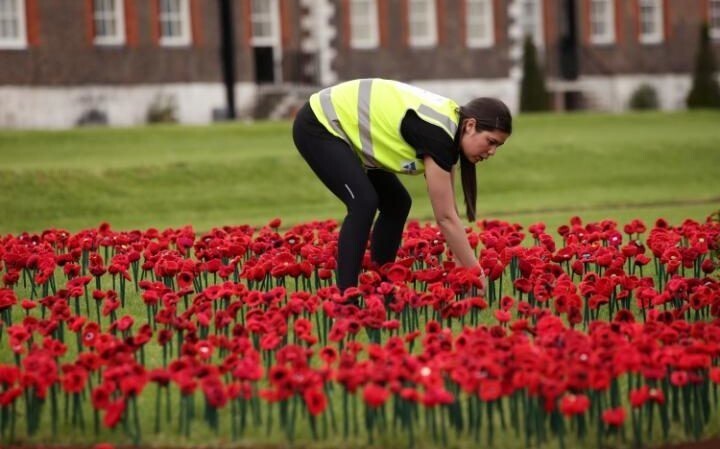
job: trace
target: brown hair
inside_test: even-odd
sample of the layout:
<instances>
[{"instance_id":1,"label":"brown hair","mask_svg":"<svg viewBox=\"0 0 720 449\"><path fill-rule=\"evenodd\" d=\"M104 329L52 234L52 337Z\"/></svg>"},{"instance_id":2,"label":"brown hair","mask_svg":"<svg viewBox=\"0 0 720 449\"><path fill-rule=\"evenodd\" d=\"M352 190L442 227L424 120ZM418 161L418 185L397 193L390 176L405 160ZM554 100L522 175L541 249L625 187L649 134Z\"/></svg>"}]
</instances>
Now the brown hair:
<instances>
[{"instance_id":1,"label":"brown hair","mask_svg":"<svg viewBox=\"0 0 720 449\"><path fill-rule=\"evenodd\" d=\"M456 147L460 155L460 165L461 181L464 197L468 221L475 221L476 215L477 189L476 170L475 165L465 158L460 146L464 121L471 118L476 120L476 131L493 131L498 130L508 134L512 134L512 116L507 106L501 101L495 98L481 97L473 100L459 108L459 125L456 137Z\"/></svg>"}]
</instances>

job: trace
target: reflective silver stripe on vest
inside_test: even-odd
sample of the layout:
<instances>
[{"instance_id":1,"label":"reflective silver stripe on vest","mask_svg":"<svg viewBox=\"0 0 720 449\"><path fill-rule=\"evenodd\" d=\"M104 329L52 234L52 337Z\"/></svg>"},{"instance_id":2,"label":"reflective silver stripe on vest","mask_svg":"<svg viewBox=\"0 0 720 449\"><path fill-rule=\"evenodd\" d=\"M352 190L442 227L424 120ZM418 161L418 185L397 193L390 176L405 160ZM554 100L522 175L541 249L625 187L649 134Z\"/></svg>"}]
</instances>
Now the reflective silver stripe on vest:
<instances>
[{"instance_id":1,"label":"reflective silver stripe on vest","mask_svg":"<svg viewBox=\"0 0 720 449\"><path fill-rule=\"evenodd\" d=\"M372 79L363 79L359 81L358 102L358 120L359 134L361 146L360 151L367 157L374 159L374 152L371 135L370 110L370 100L372 84Z\"/></svg>"},{"instance_id":2,"label":"reflective silver stripe on vest","mask_svg":"<svg viewBox=\"0 0 720 449\"><path fill-rule=\"evenodd\" d=\"M340 125L338 117L331 100L331 88L327 88L322 90L318 93L321 106L324 114L333 130L339 134L347 143L351 145L351 141L350 140Z\"/></svg>"},{"instance_id":3,"label":"reflective silver stripe on vest","mask_svg":"<svg viewBox=\"0 0 720 449\"><path fill-rule=\"evenodd\" d=\"M318 94L322 110L330 125L336 133L338 133L345 142L352 148L354 145L342 128L340 121L331 99L331 93L332 87L321 90ZM373 155L367 156L361 151L359 156L365 166L372 167L378 167L378 164L372 156ZM361 134L361 142L362 140L362 132Z\"/></svg>"},{"instance_id":4,"label":"reflective silver stripe on vest","mask_svg":"<svg viewBox=\"0 0 720 449\"><path fill-rule=\"evenodd\" d=\"M454 137L456 133L458 125L449 117L442 114L422 103L418 108L418 113L425 115L437 121Z\"/></svg>"}]
</instances>

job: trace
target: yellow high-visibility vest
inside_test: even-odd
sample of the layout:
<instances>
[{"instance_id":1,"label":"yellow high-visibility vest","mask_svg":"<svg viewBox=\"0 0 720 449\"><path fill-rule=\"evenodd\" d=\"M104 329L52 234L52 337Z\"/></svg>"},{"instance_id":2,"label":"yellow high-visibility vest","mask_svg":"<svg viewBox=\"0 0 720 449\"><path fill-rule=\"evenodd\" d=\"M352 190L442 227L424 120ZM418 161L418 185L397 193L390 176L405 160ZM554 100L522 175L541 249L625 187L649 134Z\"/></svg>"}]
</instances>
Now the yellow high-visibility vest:
<instances>
[{"instance_id":1,"label":"yellow high-visibility vest","mask_svg":"<svg viewBox=\"0 0 720 449\"><path fill-rule=\"evenodd\" d=\"M395 81L374 78L349 81L322 90L312 95L309 100L311 108L318 119L329 132L347 142L356 152L366 167L384 169L395 173L418 174L423 173L425 168L422 159L417 159L416 150L403 139L400 131L401 121L409 109L415 111L420 118L445 130L453 140L459 124L459 108L457 103L452 100L411 85Z\"/></svg>"}]
</instances>

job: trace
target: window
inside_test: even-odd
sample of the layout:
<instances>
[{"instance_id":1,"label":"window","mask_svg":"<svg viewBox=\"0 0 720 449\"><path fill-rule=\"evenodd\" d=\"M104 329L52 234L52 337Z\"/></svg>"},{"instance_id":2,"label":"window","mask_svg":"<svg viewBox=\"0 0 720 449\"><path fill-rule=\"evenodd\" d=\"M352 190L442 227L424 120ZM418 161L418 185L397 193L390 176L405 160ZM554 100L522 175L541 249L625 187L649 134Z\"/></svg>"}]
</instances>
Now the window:
<instances>
[{"instance_id":1,"label":"window","mask_svg":"<svg viewBox=\"0 0 720 449\"><path fill-rule=\"evenodd\" d=\"M467 20L466 37L466 43L468 47L491 47L494 43L494 25L492 0L466 0L467 4L466 16Z\"/></svg>"},{"instance_id":2,"label":"window","mask_svg":"<svg viewBox=\"0 0 720 449\"><path fill-rule=\"evenodd\" d=\"M415 47L424 47L436 45L437 39L435 0L409 0L409 45Z\"/></svg>"},{"instance_id":3,"label":"window","mask_svg":"<svg viewBox=\"0 0 720 449\"><path fill-rule=\"evenodd\" d=\"M275 46L278 40L278 24L277 3L272 0L252 0L251 13L252 42L254 46Z\"/></svg>"},{"instance_id":4,"label":"window","mask_svg":"<svg viewBox=\"0 0 720 449\"><path fill-rule=\"evenodd\" d=\"M25 16L25 4L24 0L0 0L0 48L13 48L20 49L27 47L27 42Z\"/></svg>"},{"instance_id":5,"label":"window","mask_svg":"<svg viewBox=\"0 0 720 449\"><path fill-rule=\"evenodd\" d=\"M379 42L377 4L377 0L351 0L350 5L350 11L351 45L354 48L365 49L377 47Z\"/></svg>"},{"instance_id":6,"label":"window","mask_svg":"<svg viewBox=\"0 0 720 449\"><path fill-rule=\"evenodd\" d=\"M119 45L123 44L125 39L124 26L124 16L122 0L94 0L93 7L94 43L100 45Z\"/></svg>"},{"instance_id":7,"label":"window","mask_svg":"<svg viewBox=\"0 0 720 449\"><path fill-rule=\"evenodd\" d=\"M615 38L614 31L614 13L613 0L591 0L590 9L590 41L594 44L608 44L613 43Z\"/></svg>"},{"instance_id":8,"label":"window","mask_svg":"<svg viewBox=\"0 0 720 449\"><path fill-rule=\"evenodd\" d=\"M159 16L160 26L160 44L168 46L182 46L189 45L191 41L189 7L188 0L159 0L160 6Z\"/></svg>"},{"instance_id":9,"label":"window","mask_svg":"<svg viewBox=\"0 0 720 449\"><path fill-rule=\"evenodd\" d=\"M523 33L523 37L530 36L533 40L534 45L539 48L544 46L543 29L543 13L543 0L521 0L521 13L519 21L520 26Z\"/></svg>"},{"instance_id":10,"label":"window","mask_svg":"<svg viewBox=\"0 0 720 449\"><path fill-rule=\"evenodd\" d=\"M640 24L639 22L640 32L639 37L641 43L652 44L662 42L663 38L663 0L639 0Z\"/></svg>"},{"instance_id":11,"label":"window","mask_svg":"<svg viewBox=\"0 0 720 449\"><path fill-rule=\"evenodd\" d=\"M710 0L709 5L709 12L708 16L709 22L709 33L711 38L720 40L720 0Z\"/></svg>"}]
</instances>

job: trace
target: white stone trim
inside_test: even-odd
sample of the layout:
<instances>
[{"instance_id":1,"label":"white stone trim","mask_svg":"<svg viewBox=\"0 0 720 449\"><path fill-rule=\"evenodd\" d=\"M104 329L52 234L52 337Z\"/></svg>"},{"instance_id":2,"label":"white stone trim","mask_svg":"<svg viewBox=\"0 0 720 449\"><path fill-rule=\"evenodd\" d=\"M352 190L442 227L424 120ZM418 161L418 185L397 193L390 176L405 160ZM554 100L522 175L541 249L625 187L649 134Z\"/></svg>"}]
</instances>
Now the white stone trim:
<instances>
[{"instance_id":1,"label":"white stone trim","mask_svg":"<svg viewBox=\"0 0 720 449\"><path fill-rule=\"evenodd\" d=\"M589 102L589 109L612 112L621 112L629 110L629 102L635 90L643 84L651 85L658 95L659 109L665 111L682 110L686 108L686 99L692 84L691 74L668 74L635 74L608 76L580 76L577 81L568 81L552 79L548 80L548 90L552 92L561 92L570 90L581 91ZM720 74L718 78L720 82Z\"/></svg>"},{"instance_id":2,"label":"white stone trim","mask_svg":"<svg viewBox=\"0 0 720 449\"><path fill-rule=\"evenodd\" d=\"M338 78L337 72L332 67L332 62L337 54L337 50L332 47L332 42L337 34L337 24L336 11L332 0L300 0L300 5L310 13L300 19L302 31L306 36L301 43L301 49L305 54L314 55L314 59L305 68L305 72L316 79L317 83L324 86L328 86L337 82Z\"/></svg>"},{"instance_id":3,"label":"white stone trim","mask_svg":"<svg viewBox=\"0 0 720 449\"><path fill-rule=\"evenodd\" d=\"M522 27L520 21L520 17L522 10L521 0L510 0L508 7L508 33L510 41L508 55L510 61L509 78L519 83L522 76L523 39L524 39Z\"/></svg>"},{"instance_id":4,"label":"white stone trim","mask_svg":"<svg viewBox=\"0 0 720 449\"><path fill-rule=\"evenodd\" d=\"M207 124L213 121L213 110L226 110L225 88L221 83L178 83L176 84L121 86L97 85L70 87L54 87L0 86L0 128L66 129L76 126L79 119L90 110L97 110L106 115L110 126L137 126L146 124L148 107L160 96L173 99L176 105L176 117L181 124ZM256 86L251 82L236 83L236 106L240 116L248 116L254 107Z\"/></svg>"}]
</instances>

